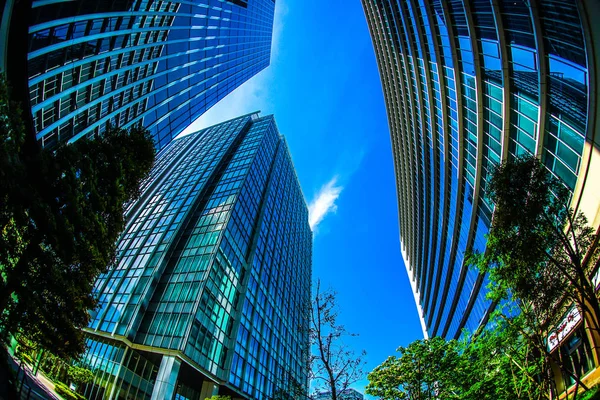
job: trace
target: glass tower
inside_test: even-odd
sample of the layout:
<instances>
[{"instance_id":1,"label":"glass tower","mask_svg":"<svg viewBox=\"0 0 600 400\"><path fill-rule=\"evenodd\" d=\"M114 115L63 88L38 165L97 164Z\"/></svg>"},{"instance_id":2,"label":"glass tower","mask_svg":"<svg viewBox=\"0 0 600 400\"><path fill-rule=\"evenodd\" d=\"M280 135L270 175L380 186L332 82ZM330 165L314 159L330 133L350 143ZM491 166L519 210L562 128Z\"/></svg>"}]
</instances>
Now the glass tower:
<instances>
[{"instance_id":1,"label":"glass tower","mask_svg":"<svg viewBox=\"0 0 600 400\"><path fill-rule=\"evenodd\" d=\"M70 0L32 1L27 58L30 107L37 138L44 146L52 146L59 142L72 141L84 136L102 132L108 124L125 127L142 122L151 132L159 148L163 147L210 107L254 75L269 65L275 0L203 0L193 1L145 0Z\"/></svg>"},{"instance_id":2,"label":"glass tower","mask_svg":"<svg viewBox=\"0 0 600 400\"><path fill-rule=\"evenodd\" d=\"M88 399L112 398L203 399L219 392L237 398L265 399L307 385L308 322L304 317L304 308L310 299L312 247L312 235L308 221L308 211L285 140L279 135L273 116L247 115L174 140L160 152L150 177L144 183L141 197L127 207L128 224L118 243L116 267L100 277L95 284L99 305L87 330L89 348L81 362L95 373L95 381L83 388Z\"/></svg>"},{"instance_id":3,"label":"glass tower","mask_svg":"<svg viewBox=\"0 0 600 400\"><path fill-rule=\"evenodd\" d=\"M487 279L465 265L463 254L468 247L483 253L494 207L484 194L491 167L516 155L535 154L577 196L580 192L589 159L583 158L586 139L593 135L588 116L595 92L590 89L589 47L588 22L584 9L586 1L559 0L362 0L378 63L386 104L395 164L402 253L412 286L425 335L457 338L465 327L473 332L485 320L492 306L486 298Z\"/></svg>"}]
</instances>

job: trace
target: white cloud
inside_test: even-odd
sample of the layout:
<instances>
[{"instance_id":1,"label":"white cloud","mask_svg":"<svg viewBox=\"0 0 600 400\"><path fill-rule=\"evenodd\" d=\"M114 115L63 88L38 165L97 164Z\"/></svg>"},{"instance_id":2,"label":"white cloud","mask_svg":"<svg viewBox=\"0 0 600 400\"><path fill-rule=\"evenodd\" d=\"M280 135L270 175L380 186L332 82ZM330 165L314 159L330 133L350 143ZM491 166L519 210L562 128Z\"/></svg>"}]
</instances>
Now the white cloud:
<instances>
[{"instance_id":1,"label":"white cloud","mask_svg":"<svg viewBox=\"0 0 600 400\"><path fill-rule=\"evenodd\" d=\"M278 0L276 3L274 20L271 55L271 65L247 81L228 95L197 119L179 135L182 136L239 116L257 111L262 111L264 115L272 112L269 89L273 86L273 69L277 59L279 52L281 37L284 27L284 19L288 12L288 8L284 1Z\"/></svg>"},{"instance_id":2,"label":"white cloud","mask_svg":"<svg viewBox=\"0 0 600 400\"><path fill-rule=\"evenodd\" d=\"M334 176L328 183L321 187L321 188L313 200L309 205L309 223L312 230L315 231L326 215L332 212L335 213L337 210L337 206L335 203L342 191L344 187L337 185L338 176Z\"/></svg>"}]
</instances>

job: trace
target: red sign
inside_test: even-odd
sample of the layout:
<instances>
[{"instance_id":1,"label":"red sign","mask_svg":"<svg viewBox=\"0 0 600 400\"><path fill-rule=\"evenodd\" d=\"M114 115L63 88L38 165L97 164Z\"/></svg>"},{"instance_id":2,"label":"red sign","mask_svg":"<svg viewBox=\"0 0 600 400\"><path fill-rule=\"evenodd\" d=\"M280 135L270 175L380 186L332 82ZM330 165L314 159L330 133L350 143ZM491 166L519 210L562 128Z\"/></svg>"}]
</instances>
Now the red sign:
<instances>
[{"instance_id":1,"label":"red sign","mask_svg":"<svg viewBox=\"0 0 600 400\"><path fill-rule=\"evenodd\" d=\"M581 315L577 307L573 307L567 314L563 320L559 324L550 334L547 341L548 350L551 352L572 332L581 320Z\"/></svg>"}]
</instances>

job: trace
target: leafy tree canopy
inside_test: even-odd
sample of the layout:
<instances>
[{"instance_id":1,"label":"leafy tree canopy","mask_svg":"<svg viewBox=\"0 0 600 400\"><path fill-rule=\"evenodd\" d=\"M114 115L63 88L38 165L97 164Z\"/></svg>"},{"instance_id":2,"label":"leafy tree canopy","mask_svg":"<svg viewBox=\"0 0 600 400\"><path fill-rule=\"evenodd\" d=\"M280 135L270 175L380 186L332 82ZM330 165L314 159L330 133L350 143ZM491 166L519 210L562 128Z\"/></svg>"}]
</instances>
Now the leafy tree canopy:
<instances>
[{"instance_id":1,"label":"leafy tree canopy","mask_svg":"<svg viewBox=\"0 0 600 400\"><path fill-rule=\"evenodd\" d=\"M413 343L406 348L400 348L401 357L391 357L369 375L370 382L367 392L385 399L425 399L429 398L492 399L520 399L535 400L547 398L555 386L553 368L555 366L585 389L578 371L573 371L569 361L558 357L557 352L549 353L546 342L548 331L564 315L564 311L574 303L582 311L587 327L598 331L600 310L591 274L599 268L598 237L588 225L584 216L570 209L570 192L558 178L554 177L540 161L533 157L519 157L496 167L487 186L487 195L496 204L485 253L467 255L467 262L489 276L490 299L497 303L497 308L484 329L472 335L464 334L467 339L456 345L451 342L446 343L437 338ZM444 364L444 372L440 373L435 366Z\"/></svg>"},{"instance_id":2,"label":"leafy tree canopy","mask_svg":"<svg viewBox=\"0 0 600 400\"><path fill-rule=\"evenodd\" d=\"M582 213L575 213L570 207L570 192L558 178L554 177L536 157L525 156L503 163L493 170L487 191L490 199L496 204L485 253L467 255L467 262L490 276L491 300L512 302L518 309L503 319L507 326L519 328L521 342L526 346L533 348L542 364L539 378L547 384L546 391L554 385L549 369L552 363L586 389L576 371L572 371L572 364L555 353L549 353L546 344L549 329L556 325L568 308L575 304L582 314L586 324L591 330L599 331L600 306L591 275L599 268L600 252L598 238Z\"/></svg>"},{"instance_id":3,"label":"leafy tree canopy","mask_svg":"<svg viewBox=\"0 0 600 400\"><path fill-rule=\"evenodd\" d=\"M529 345L520 332L516 323L508 324L498 313L491 317L493 321L487 330L472 336L465 333L463 341L446 341L439 337L416 341L405 347L398 348L399 356L391 356L368 375L369 382L366 392L383 400L432 400L442 399L481 400L487 399L500 400L540 400L546 398L549 391L548 383L543 379L544 361L535 348Z\"/></svg>"},{"instance_id":4,"label":"leafy tree canopy","mask_svg":"<svg viewBox=\"0 0 600 400\"><path fill-rule=\"evenodd\" d=\"M79 385L87 383L92 382L94 377L93 373L88 369L83 367L75 366L69 366L67 374L69 379L73 382Z\"/></svg>"},{"instance_id":5,"label":"leafy tree canopy","mask_svg":"<svg viewBox=\"0 0 600 400\"><path fill-rule=\"evenodd\" d=\"M3 81L0 86L0 216L0 331L5 339L11 334L23 334L58 356L66 357L79 355L84 349L82 328L87 326L90 318L89 311L95 307L96 301L91 292L96 277L115 263L115 242L125 226L124 205L138 196L141 181L147 177L154 161L155 151L153 142L146 129L134 127L129 130L111 128L101 137L90 139L84 138L51 151L38 149L33 152L25 150L26 135L17 105L10 101L6 85Z\"/></svg>"},{"instance_id":6,"label":"leafy tree canopy","mask_svg":"<svg viewBox=\"0 0 600 400\"><path fill-rule=\"evenodd\" d=\"M485 253L468 256L468 262L490 275L492 292L496 300L511 296L515 299L537 309L545 311L546 318L551 323L561 316L568 299L574 302L582 309L592 308L597 316L600 309L590 275L598 266L598 239L582 213L574 213L570 206L570 193L560 180L553 176L539 160L533 157L521 157L496 167L488 187L488 195L496 205Z\"/></svg>"},{"instance_id":7,"label":"leafy tree canopy","mask_svg":"<svg viewBox=\"0 0 600 400\"><path fill-rule=\"evenodd\" d=\"M480 400L484 399L507 400L515 399L532 400L546 399L550 391L551 377L544 373L548 370L547 360L538 350L536 346L532 344L527 319L521 314L516 314L513 305L507 304L494 311L486 328L472 336L465 332L465 340L461 342L458 376L462 376L461 384L462 399Z\"/></svg>"},{"instance_id":8,"label":"leafy tree canopy","mask_svg":"<svg viewBox=\"0 0 600 400\"><path fill-rule=\"evenodd\" d=\"M377 367L368 375L369 383L366 389L367 394L378 397L384 400L409 399L425 400L442 398L447 399L459 399L454 375L459 365L458 343L454 341L446 341L438 336L430 339L418 340L405 347L399 347L397 350L401 356L390 356L384 363Z\"/></svg>"}]
</instances>

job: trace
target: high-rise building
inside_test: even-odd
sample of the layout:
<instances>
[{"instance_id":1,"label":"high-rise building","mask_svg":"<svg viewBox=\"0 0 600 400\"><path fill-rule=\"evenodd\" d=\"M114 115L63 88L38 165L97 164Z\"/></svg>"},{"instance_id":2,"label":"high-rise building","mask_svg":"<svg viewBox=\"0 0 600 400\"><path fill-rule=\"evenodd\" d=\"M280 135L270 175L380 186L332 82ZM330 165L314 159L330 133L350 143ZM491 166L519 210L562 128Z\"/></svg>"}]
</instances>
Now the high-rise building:
<instances>
[{"instance_id":1,"label":"high-rise building","mask_svg":"<svg viewBox=\"0 0 600 400\"><path fill-rule=\"evenodd\" d=\"M29 25L28 40L21 44L16 37L2 38L0 49L9 48L7 62L18 62L19 46L28 46L21 56L27 57L27 71L17 70L8 75L16 88L19 79L28 80L30 108L33 128L39 141L45 146L52 146L59 142L72 141L84 136L102 132L108 124L126 127L142 122L151 132L159 148L163 148L195 119L237 87L269 65L275 0L199 0L194 2L159 0L118 0L32 1L31 9L21 10L13 0L6 0L7 5L14 3L12 19L2 20L2 32L8 33L8 23ZM5 10L3 18L11 14ZM16 42L10 52L11 41Z\"/></svg>"},{"instance_id":2,"label":"high-rise building","mask_svg":"<svg viewBox=\"0 0 600 400\"><path fill-rule=\"evenodd\" d=\"M308 221L308 211L285 140L279 133L273 116L246 115L174 140L160 152L150 176L144 184L141 197L127 207L128 224L118 243L116 267L101 275L94 286L100 304L86 330L89 348L81 362L95 373L95 380L83 389L88 399L110 398L203 399L219 392L237 398L266 399L307 385L308 327L304 308L310 299L312 246L312 235Z\"/></svg>"},{"instance_id":3,"label":"high-rise building","mask_svg":"<svg viewBox=\"0 0 600 400\"><path fill-rule=\"evenodd\" d=\"M464 252L470 248L480 252L485 251L485 235L489 230L493 206L485 194L486 182L494 165L521 154L535 154L572 191L572 207L584 211L596 230L600 224L600 191L594 174L600 173L600 132L598 122L598 72L600 28L596 21L600 11L593 0L362 0L373 42L385 97L395 165L402 254L412 286L425 336L459 337L463 328L473 331L485 321L492 306L486 298L488 279L465 265Z\"/></svg>"}]
</instances>

